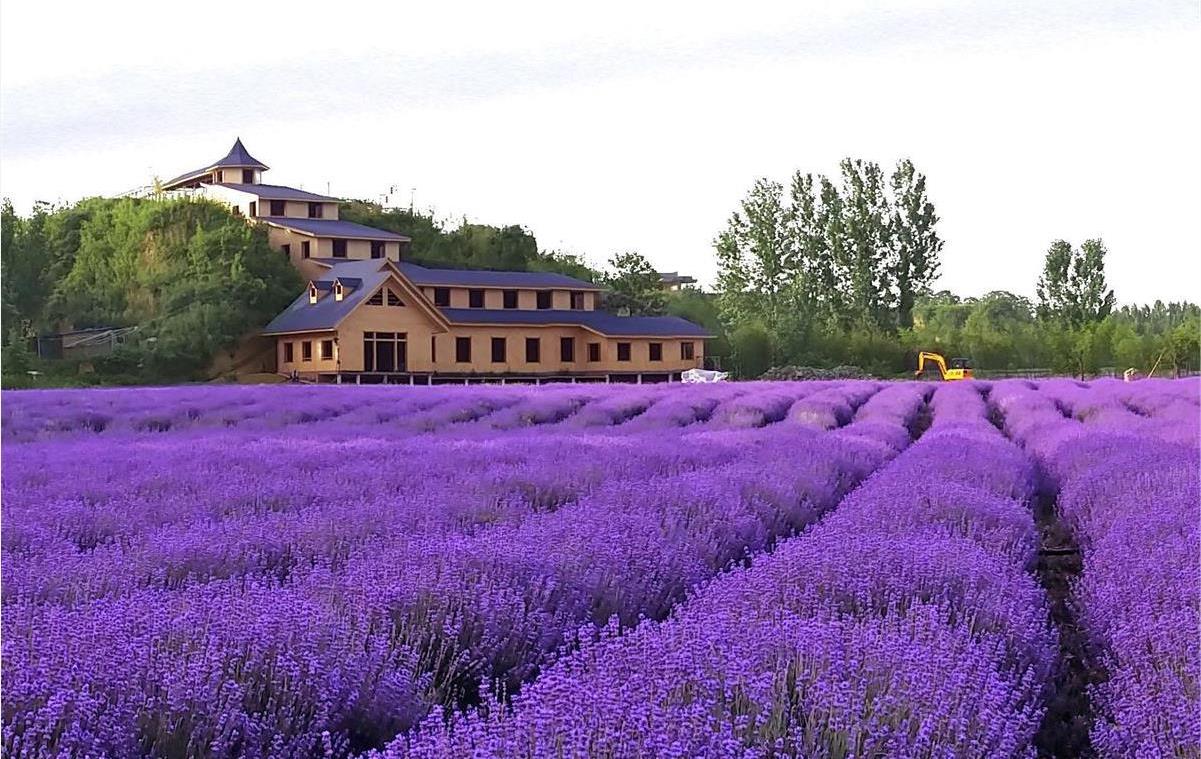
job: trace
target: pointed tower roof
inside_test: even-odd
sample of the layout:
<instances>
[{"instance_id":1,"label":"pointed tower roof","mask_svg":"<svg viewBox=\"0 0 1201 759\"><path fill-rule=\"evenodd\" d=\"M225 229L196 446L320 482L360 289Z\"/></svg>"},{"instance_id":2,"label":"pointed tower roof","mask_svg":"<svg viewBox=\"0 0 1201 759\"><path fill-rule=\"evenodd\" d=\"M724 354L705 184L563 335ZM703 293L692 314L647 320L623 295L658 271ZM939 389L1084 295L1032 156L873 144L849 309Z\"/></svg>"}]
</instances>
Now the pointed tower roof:
<instances>
[{"instance_id":1,"label":"pointed tower roof","mask_svg":"<svg viewBox=\"0 0 1201 759\"><path fill-rule=\"evenodd\" d=\"M231 148L227 155L212 165L211 168L232 166L241 167L253 167L265 170L269 168L264 164L253 157L247 151L239 137Z\"/></svg>"},{"instance_id":2,"label":"pointed tower roof","mask_svg":"<svg viewBox=\"0 0 1201 759\"><path fill-rule=\"evenodd\" d=\"M235 142L227 154L216 162L207 165L201 168L180 175L162 184L164 189L170 190L180 185L185 185L210 172L214 169L224 167L257 168L261 170L269 170L267 166L250 155L239 138L236 138Z\"/></svg>"}]
</instances>

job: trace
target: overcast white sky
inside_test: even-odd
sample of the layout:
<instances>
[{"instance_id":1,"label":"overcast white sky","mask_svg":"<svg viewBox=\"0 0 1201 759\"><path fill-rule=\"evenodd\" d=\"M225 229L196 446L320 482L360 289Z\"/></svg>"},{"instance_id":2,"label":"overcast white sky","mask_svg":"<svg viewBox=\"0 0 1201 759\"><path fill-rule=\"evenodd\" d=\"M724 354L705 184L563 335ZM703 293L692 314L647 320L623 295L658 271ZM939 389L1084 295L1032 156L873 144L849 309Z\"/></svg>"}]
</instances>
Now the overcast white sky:
<instances>
[{"instance_id":1,"label":"overcast white sky","mask_svg":"<svg viewBox=\"0 0 1201 759\"><path fill-rule=\"evenodd\" d=\"M940 286L968 295L1001 288L1030 295L1049 241L1102 236L1110 249L1109 276L1121 302L1201 297L1201 12L1196 1L922 2L649 3L608 1L583 10L563 2L531 3L120 3L5 0L0 13L0 192L18 206L118 192L215 161L240 134L251 153L273 167L266 180L347 196L378 198L394 186L403 205L416 187L416 204L444 216L528 227L543 246L581 253L597 264L619 249L639 249L660 269L688 271L709 283L714 271L711 241L755 177L786 178L795 170L833 173L844 155L891 163L907 155L927 174L946 242Z\"/></svg>"}]
</instances>

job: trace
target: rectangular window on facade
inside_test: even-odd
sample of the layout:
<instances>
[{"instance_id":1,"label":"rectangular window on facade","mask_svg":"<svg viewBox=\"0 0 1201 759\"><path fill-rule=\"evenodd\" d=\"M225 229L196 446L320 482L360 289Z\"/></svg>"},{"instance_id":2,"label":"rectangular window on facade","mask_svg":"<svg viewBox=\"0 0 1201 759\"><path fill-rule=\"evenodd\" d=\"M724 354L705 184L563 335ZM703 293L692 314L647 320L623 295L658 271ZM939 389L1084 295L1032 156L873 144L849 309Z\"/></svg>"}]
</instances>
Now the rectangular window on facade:
<instances>
[{"instance_id":1,"label":"rectangular window on facade","mask_svg":"<svg viewBox=\"0 0 1201 759\"><path fill-rule=\"evenodd\" d=\"M575 340L571 337L563 337L560 339L561 359L562 362L574 362L574 350Z\"/></svg>"},{"instance_id":2,"label":"rectangular window on facade","mask_svg":"<svg viewBox=\"0 0 1201 759\"><path fill-rule=\"evenodd\" d=\"M384 243L380 241L371 241L371 258L376 259L385 258L385 252Z\"/></svg>"},{"instance_id":3,"label":"rectangular window on facade","mask_svg":"<svg viewBox=\"0 0 1201 759\"><path fill-rule=\"evenodd\" d=\"M649 360L653 362L662 361L662 343L656 342L651 342L649 345Z\"/></svg>"},{"instance_id":4,"label":"rectangular window on facade","mask_svg":"<svg viewBox=\"0 0 1201 759\"><path fill-rule=\"evenodd\" d=\"M375 293L366 301L367 305L376 306L380 306L384 305L384 290L382 289Z\"/></svg>"},{"instance_id":5,"label":"rectangular window on facade","mask_svg":"<svg viewBox=\"0 0 1201 759\"><path fill-rule=\"evenodd\" d=\"M395 307L405 305L401 299L391 289L387 289L387 305Z\"/></svg>"},{"instance_id":6,"label":"rectangular window on facade","mask_svg":"<svg viewBox=\"0 0 1201 759\"><path fill-rule=\"evenodd\" d=\"M514 290L505 290L503 293L503 307L506 309L518 309L518 291Z\"/></svg>"},{"instance_id":7,"label":"rectangular window on facade","mask_svg":"<svg viewBox=\"0 0 1201 759\"><path fill-rule=\"evenodd\" d=\"M290 244L285 244L281 246L281 250L285 257L286 258L290 258Z\"/></svg>"},{"instance_id":8,"label":"rectangular window on facade","mask_svg":"<svg viewBox=\"0 0 1201 759\"><path fill-rule=\"evenodd\" d=\"M599 362L601 359L601 344L596 342L592 342L588 344L588 362Z\"/></svg>"},{"instance_id":9,"label":"rectangular window on facade","mask_svg":"<svg viewBox=\"0 0 1201 759\"><path fill-rule=\"evenodd\" d=\"M242 169L242 183L247 184L254 184L254 169Z\"/></svg>"},{"instance_id":10,"label":"rectangular window on facade","mask_svg":"<svg viewBox=\"0 0 1201 759\"><path fill-rule=\"evenodd\" d=\"M302 258L306 259L310 258L311 252L310 241L302 241L301 248Z\"/></svg>"},{"instance_id":11,"label":"rectangular window on facade","mask_svg":"<svg viewBox=\"0 0 1201 759\"><path fill-rule=\"evenodd\" d=\"M526 361L529 363L540 363L540 338L526 338L525 345Z\"/></svg>"},{"instance_id":12,"label":"rectangular window on facade","mask_svg":"<svg viewBox=\"0 0 1201 759\"><path fill-rule=\"evenodd\" d=\"M249 205L249 217L257 217L257 201L251 201Z\"/></svg>"},{"instance_id":13,"label":"rectangular window on facade","mask_svg":"<svg viewBox=\"0 0 1201 759\"><path fill-rule=\"evenodd\" d=\"M437 307L450 307L450 292L449 288L434 288L434 302Z\"/></svg>"},{"instance_id":14,"label":"rectangular window on facade","mask_svg":"<svg viewBox=\"0 0 1201 759\"><path fill-rule=\"evenodd\" d=\"M294 360L294 342L284 342L284 363L292 363Z\"/></svg>"},{"instance_id":15,"label":"rectangular window on facade","mask_svg":"<svg viewBox=\"0 0 1201 759\"><path fill-rule=\"evenodd\" d=\"M481 289L471 289L468 291L469 299L469 308L484 308L485 291Z\"/></svg>"},{"instance_id":16,"label":"rectangular window on facade","mask_svg":"<svg viewBox=\"0 0 1201 759\"><path fill-rule=\"evenodd\" d=\"M430 345L431 349L431 362L436 364L437 360L437 339L435 335L431 335Z\"/></svg>"},{"instance_id":17,"label":"rectangular window on facade","mask_svg":"<svg viewBox=\"0 0 1201 759\"><path fill-rule=\"evenodd\" d=\"M308 205L308 218L318 219L322 218L322 203L310 202Z\"/></svg>"},{"instance_id":18,"label":"rectangular window on facade","mask_svg":"<svg viewBox=\"0 0 1201 759\"><path fill-rule=\"evenodd\" d=\"M628 362L631 358L631 344L627 342L619 342L617 345L617 361Z\"/></svg>"},{"instance_id":19,"label":"rectangular window on facade","mask_svg":"<svg viewBox=\"0 0 1201 759\"><path fill-rule=\"evenodd\" d=\"M538 291L536 296L537 300L537 308L544 310L552 308L552 291Z\"/></svg>"},{"instance_id":20,"label":"rectangular window on facade","mask_svg":"<svg viewBox=\"0 0 1201 759\"><path fill-rule=\"evenodd\" d=\"M303 341L301 344L301 353L302 361L308 362L312 360L312 341Z\"/></svg>"},{"instance_id":21,"label":"rectangular window on facade","mask_svg":"<svg viewBox=\"0 0 1201 759\"><path fill-rule=\"evenodd\" d=\"M506 360L506 338L502 337L493 337L491 340L491 359L493 363L504 363Z\"/></svg>"},{"instance_id":22,"label":"rectangular window on facade","mask_svg":"<svg viewBox=\"0 0 1201 759\"><path fill-rule=\"evenodd\" d=\"M456 340L456 361L459 363L470 363L471 359L471 337L458 337Z\"/></svg>"},{"instance_id":23,"label":"rectangular window on facade","mask_svg":"<svg viewBox=\"0 0 1201 759\"><path fill-rule=\"evenodd\" d=\"M322 360L332 360L334 356L334 345L333 340L326 339L320 342L320 356Z\"/></svg>"},{"instance_id":24,"label":"rectangular window on facade","mask_svg":"<svg viewBox=\"0 0 1201 759\"><path fill-rule=\"evenodd\" d=\"M571 292L571 308L574 310L585 310L585 294L582 292Z\"/></svg>"},{"instance_id":25,"label":"rectangular window on facade","mask_svg":"<svg viewBox=\"0 0 1201 759\"><path fill-rule=\"evenodd\" d=\"M694 343L687 341L680 344L681 351L680 352L680 356L682 360L693 360L695 356Z\"/></svg>"},{"instance_id":26,"label":"rectangular window on facade","mask_svg":"<svg viewBox=\"0 0 1201 759\"><path fill-rule=\"evenodd\" d=\"M271 216L285 216L285 201L281 200L269 200L269 210Z\"/></svg>"},{"instance_id":27,"label":"rectangular window on facade","mask_svg":"<svg viewBox=\"0 0 1201 759\"><path fill-rule=\"evenodd\" d=\"M332 242L333 257L338 258L347 258L347 240L343 239L334 239Z\"/></svg>"}]
</instances>

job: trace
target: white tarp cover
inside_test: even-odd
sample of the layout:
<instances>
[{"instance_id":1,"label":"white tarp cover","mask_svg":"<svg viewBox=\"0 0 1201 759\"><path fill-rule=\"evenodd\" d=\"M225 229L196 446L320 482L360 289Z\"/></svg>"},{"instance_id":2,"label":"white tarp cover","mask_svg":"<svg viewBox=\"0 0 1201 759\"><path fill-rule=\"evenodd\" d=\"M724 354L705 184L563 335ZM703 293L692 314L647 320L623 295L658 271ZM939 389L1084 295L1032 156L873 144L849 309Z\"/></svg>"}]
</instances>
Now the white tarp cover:
<instances>
[{"instance_id":1,"label":"white tarp cover","mask_svg":"<svg viewBox=\"0 0 1201 759\"><path fill-rule=\"evenodd\" d=\"M681 381L687 383L706 383L717 382L725 380L729 375L725 372L697 369L694 368L683 372L681 375Z\"/></svg>"}]
</instances>

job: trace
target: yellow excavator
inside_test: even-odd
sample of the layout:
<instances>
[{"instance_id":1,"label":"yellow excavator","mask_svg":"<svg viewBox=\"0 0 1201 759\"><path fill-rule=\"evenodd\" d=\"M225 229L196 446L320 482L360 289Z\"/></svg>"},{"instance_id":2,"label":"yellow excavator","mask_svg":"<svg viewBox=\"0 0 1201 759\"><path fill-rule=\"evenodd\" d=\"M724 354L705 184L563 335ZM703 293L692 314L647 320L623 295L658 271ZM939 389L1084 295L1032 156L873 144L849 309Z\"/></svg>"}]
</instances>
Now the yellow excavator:
<instances>
[{"instance_id":1,"label":"yellow excavator","mask_svg":"<svg viewBox=\"0 0 1201 759\"><path fill-rule=\"evenodd\" d=\"M973 372L970 360L966 358L951 358L949 369L946 361L942 355L930 352L920 352L918 356L917 369L915 373L915 377L921 377L926 369L926 361L934 364L938 370L941 379L946 381L969 380L973 378Z\"/></svg>"}]
</instances>

